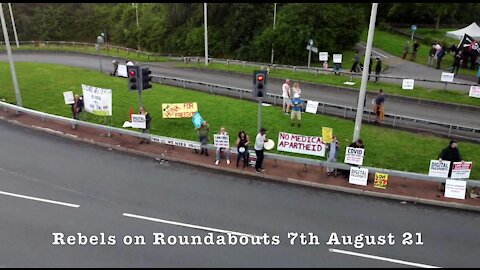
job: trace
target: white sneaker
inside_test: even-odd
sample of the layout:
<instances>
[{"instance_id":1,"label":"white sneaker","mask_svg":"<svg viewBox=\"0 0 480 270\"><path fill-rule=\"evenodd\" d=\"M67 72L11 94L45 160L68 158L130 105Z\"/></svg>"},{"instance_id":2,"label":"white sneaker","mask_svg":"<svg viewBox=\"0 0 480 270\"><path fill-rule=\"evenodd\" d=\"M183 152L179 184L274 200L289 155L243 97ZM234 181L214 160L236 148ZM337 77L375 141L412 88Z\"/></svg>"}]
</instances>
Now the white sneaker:
<instances>
[{"instance_id":1,"label":"white sneaker","mask_svg":"<svg viewBox=\"0 0 480 270\"><path fill-rule=\"evenodd\" d=\"M218 165L219 164L219 160L216 160L215 163L215 165Z\"/></svg>"},{"instance_id":2,"label":"white sneaker","mask_svg":"<svg viewBox=\"0 0 480 270\"><path fill-rule=\"evenodd\" d=\"M230 164L230 160L228 160L226 162L228 166Z\"/></svg>"}]
</instances>

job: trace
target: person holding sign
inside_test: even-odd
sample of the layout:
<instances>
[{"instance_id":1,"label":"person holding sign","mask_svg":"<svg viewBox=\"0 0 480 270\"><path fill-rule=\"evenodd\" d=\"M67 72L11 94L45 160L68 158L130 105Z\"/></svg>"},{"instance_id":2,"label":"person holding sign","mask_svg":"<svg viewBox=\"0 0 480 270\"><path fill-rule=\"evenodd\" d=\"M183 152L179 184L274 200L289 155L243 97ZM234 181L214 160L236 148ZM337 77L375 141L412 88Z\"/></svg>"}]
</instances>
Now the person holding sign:
<instances>
[{"instance_id":1,"label":"person holding sign","mask_svg":"<svg viewBox=\"0 0 480 270\"><path fill-rule=\"evenodd\" d=\"M80 114L81 113L84 106L83 97L80 97L77 93L74 98L74 102L75 103L71 104L71 107L73 115L73 119L79 120ZM75 130L77 125L75 124L73 124L72 129Z\"/></svg>"},{"instance_id":2,"label":"person holding sign","mask_svg":"<svg viewBox=\"0 0 480 270\"><path fill-rule=\"evenodd\" d=\"M140 113L141 115L145 115L145 129L141 129L143 130L140 132L144 133L149 134L150 125L151 117L149 113L149 112L146 111L145 107L141 107L140 109ZM148 139L142 138L140 142L140 144L143 144L145 141L148 145L150 142Z\"/></svg>"},{"instance_id":3,"label":"person holding sign","mask_svg":"<svg viewBox=\"0 0 480 270\"><path fill-rule=\"evenodd\" d=\"M440 154L439 155L439 161L444 161L442 160L450 161L451 165L449 169L448 177L451 177L453 166L453 162L464 162L461 157L458 147L458 144L456 140L451 140L448 146L442 150ZM445 183L440 183L439 188L440 192L445 190Z\"/></svg>"},{"instance_id":4,"label":"person holding sign","mask_svg":"<svg viewBox=\"0 0 480 270\"><path fill-rule=\"evenodd\" d=\"M264 157L264 143L268 141L266 137L266 130L265 128L261 128L260 132L257 134L254 147L257 159L256 160L255 169L257 173L260 173L260 171L264 171L266 170L262 168L262 165Z\"/></svg>"},{"instance_id":5,"label":"person holding sign","mask_svg":"<svg viewBox=\"0 0 480 270\"><path fill-rule=\"evenodd\" d=\"M333 135L331 143L327 145L329 151L327 159L328 162L336 162L337 158L337 156L340 145L339 143L336 135ZM331 167L327 167L327 176L333 175L332 174L335 169Z\"/></svg>"},{"instance_id":6,"label":"person holding sign","mask_svg":"<svg viewBox=\"0 0 480 270\"><path fill-rule=\"evenodd\" d=\"M382 62L380 58L380 57L377 56L376 59L377 63L376 61L375 74L376 76L375 81L377 84L379 77L380 73L382 70Z\"/></svg>"},{"instance_id":7,"label":"person holding sign","mask_svg":"<svg viewBox=\"0 0 480 270\"><path fill-rule=\"evenodd\" d=\"M230 152L229 147L217 147L216 150L216 158L215 165L218 165L220 161L221 157L221 151L223 151L224 152L226 157L226 162L228 166L230 163ZM226 136L228 136L228 134L225 128L223 127L221 127L219 135Z\"/></svg>"},{"instance_id":8,"label":"person holding sign","mask_svg":"<svg viewBox=\"0 0 480 270\"><path fill-rule=\"evenodd\" d=\"M204 154L204 152L207 157L208 155L208 151L207 146L209 139L210 128L208 123L204 120L199 128L196 129L200 144L201 144L201 154ZM195 152L196 154L196 149Z\"/></svg>"},{"instance_id":9,"label":"person holding sign","mask_svg":"<svg viewBox=\"0 0 480 270\"><path fill-rule=\"evenodd\" d=\"M293 128L295 120L293 119L297 118L298 122L298 127L301 127L301 111L303 103L302 99L300 98L300 94L295 92L294 97L292 100L292 104L293 106L291 114L291 125Z\"/></svg>"},{"instance_id":10,"label":"person holding sign","mask_svg":"<svg viewBox=\"0 0 480 270\"><path fill-rule=\"evenodd\" d=\"M358 139L358 140L350 144L348 147L355 148L360 148L364 149L365 148L362 139ZM343 173L345 178L348 178L350 173L351 172L342 170L341 172ZM347 163L347 164L357 166L356 164L351 164Z\"/></svg>"},{"instance_id":11,"label":"person holding sign","mask_svg":"<svg viewBox=\"0 0 480 270\"><path fill-rule=\"evenodd\" d=\"M245 132L240 130L236 143L238 155L237 158L236 166L238 169L240 159L243 158L243 168L245 169L248 164L248 150L249 138Z\"/></svg>"}]
</instances>

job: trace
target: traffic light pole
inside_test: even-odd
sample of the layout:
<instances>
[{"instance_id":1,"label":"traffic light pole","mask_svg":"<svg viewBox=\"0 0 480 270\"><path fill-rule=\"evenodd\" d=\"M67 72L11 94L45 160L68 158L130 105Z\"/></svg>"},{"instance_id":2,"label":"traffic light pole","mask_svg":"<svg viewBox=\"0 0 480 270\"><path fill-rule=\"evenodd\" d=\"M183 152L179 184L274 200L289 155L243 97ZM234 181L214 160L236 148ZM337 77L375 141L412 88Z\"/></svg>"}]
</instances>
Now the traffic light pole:
<instances>
[{"instance_id":1,"label":"traffic light pole","mask_svg":"<svg viewBox=\"0 0 480 270\"><path fill-rule=\"evenodd\" d=\"M140 110L143 106L142 99L142 89L140 89L138 90L139 96L139 108Z\"/></svg>"},{"instance_id":2,"label":"traffic light pole","mask_svg":"<svg viewBox=\"0 0 480 270\"><path fill-rule=\"evenodd\" d=\"M261 127L262 129L262 99L259 99L258 112L258 126L257 131L259 134Z\"/></svg>"}]
</instances>

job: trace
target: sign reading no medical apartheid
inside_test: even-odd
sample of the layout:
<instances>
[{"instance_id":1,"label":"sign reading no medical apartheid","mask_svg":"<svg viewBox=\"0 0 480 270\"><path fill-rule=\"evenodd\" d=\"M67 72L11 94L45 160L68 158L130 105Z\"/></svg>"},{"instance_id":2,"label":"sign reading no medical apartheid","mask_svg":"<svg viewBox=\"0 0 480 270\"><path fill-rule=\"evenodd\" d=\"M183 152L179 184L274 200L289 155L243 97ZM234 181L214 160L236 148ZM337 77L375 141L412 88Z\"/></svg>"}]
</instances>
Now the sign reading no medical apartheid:
<instances>
[{"instance_id":1,"label":"sign reading no medical apartheid","mask_svg":"<svg viewBox=\"0 0 480 270\"><path fill-rule=\"evenodd\" d=\"M100 88L83 84L82 83L83 97L85 110L90 113L101 116L112 116L112 90L108 89Z\"/></svg>"},{"instance_id":2,"label":"sign reading no medical apartheid","mask_svg":"<svg viewBox=\"0 0 480 270\"><path fill-rule=\"evenodd\" d=\"M363 161L365 149L361 148L359 148L347 147L345 156L344 163L356 165L360 165L359 166L363 164Z\"/></svg>"},{"instance_id":3,"label":"sign reading no medical apartheid","mask_svg":"<svg viewBox=\"0 0 480 270\"><path fill-rule=\"evenodd\" d=\"M470 87L469 96L471 97L480 98L480 86L472 86Z\"/></svg>"},{"instance_id":4,"label":"sign reading no medical apartheid","mask_svg":"<svg viewBox=\"0 0 480 270\"><path fill-rule=\"evenodd\" d=\"M351 167L350 169L349 182L351 184L353 184L365 186L367 185L368 175L368 169L364 168Z\"/></svg>"},{"instance_id":5,"label":"sign reading no medical apartheid","mask_svg":"<svg viewBox=\"0 0 480 270\"><path fill-rule=\"evenodd\" d=\"M192 119L193 125L194 123L195 128L199 128L202 124L204 120L203 119L198 112L196 112L193 117Z\"/></svg>"},{"instance_id":6,"label":"sign reading no medical apartheid","mask_svg":"<svg viewBox=\"0 0 480 270\"><path fill-rule=\"evenodd\" d=\"M195 112L199 111L198 110L196 102L190 102L188 103L166 103L162 104L162 112L163 118L190 118L194 116Z\"/></svg>"},{"instance_id":7,"label":"sign reading no medical apartheid","mask_svg":"<svg viewBox=\"0 0 480 270\"><path fill-rule=\"evenodd\" d=\"M277 150L282 151L302 154L318 156L325 157L325 145L323 142L321 137L313 136L308 136L295 134L291 134L283 132L279 132Z\"/></svg>"},{"instance_id":8,"label":"sign reading no medical apartheid","mask_svg":"<svg viewBox=\"0 0 480 270\"><path fill-rule=\"evenodd\" d=\"M388 174L376 173L375 175L374 182L374 186L375 188L386 189L388 182Z\"/></svg>"},{"instance_id":9,"label":"sign reading no medical apartheid","mask_svg":"<svg viewBox=\"0 0 480 270\"><path fill-rule=\"evenodd\" d=\"M68 92L63 92L63 93L65 104L74 104L75 100L74 102L74 96L72 91L66 91Z\"/></svg>"},{"instance_id":10,"label":"sign reading no medical apartheid","mask_svg":"<svg viewBox=\"0 0 480 270\"><path fill-rule=\"evenodd\" d=\"M332 143L333 139L333 129L328 127L322 127L322 137L324 142L327 143Z\"/></svg>"},{"instance_id":11,"label":"sign reading no medical apartheid","mask_svg":"<svg viewBox=\"0 0 480 270\"><path fill-rule=\"evenodd\" d=\"M132 128L136 128L145 129L146 127L146 119L145 115L137 114L132 114Z\"/></svg>"},{"instance_id":12,"label":"sign reading no medical apartheid","mask_svg":"<svg viewBox=\"0 0 480 270\"><path fill-rule=\"evenodd\" d=\"M454 162L453 165L452 171L451 178L458 179L467 179L470 177L470 173L472 168L472 162Z\"/></svg>"},{"instance_id":13,"label":"sign reading no medical apartheid","mask_svg":"<svg viewBox=\"0 0 480 270\"><path fill-rule=\"evenodd\" d=\"M229 135L214 134L214 143L215 147L220 148L229 148Z\"/></svg>"},{"instance_id":14,"label":"sign reading no medical apartheid","mask_svg":"<svg viewBox=\"0 0 480 270\"><path fill-rule=\"evenodd\" d=\"M450 166L451 161L443 161L435 160L431 160L430 163L429 176L447 178Z\"/></svg>"}]
</instances>

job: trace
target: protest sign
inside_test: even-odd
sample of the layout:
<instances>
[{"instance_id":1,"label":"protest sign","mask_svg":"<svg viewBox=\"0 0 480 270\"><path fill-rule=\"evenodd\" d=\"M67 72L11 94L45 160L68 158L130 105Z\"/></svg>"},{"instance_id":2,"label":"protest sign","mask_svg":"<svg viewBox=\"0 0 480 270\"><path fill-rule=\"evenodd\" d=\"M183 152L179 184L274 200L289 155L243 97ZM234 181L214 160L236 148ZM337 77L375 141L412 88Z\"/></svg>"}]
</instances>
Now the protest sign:
<instances>
[{"instance_id":1,"label":"protest sign","mask_svg":"<svg viewBox=\"0 0 480 270\"><path fill-rule=\"evenodd\" d=\"M328 61L328 56L329 58L328 52L320 52L319 55L319 61Z\"/></svg>"},{"instance_id":2,"label":"protest sign","mask_svg":"<svg viewBox=\"0 0 480 270\"><path fill-rule=\"evenodd\" d=\"M220 148L229 148L229 135L214 134L214 143L215 147Z\"/></svg>"},{"instance_id":3,"label":"protest sign","mask_svg":"<svg viewBox=\"0 0 480 270\"><path fill-rule=\"evenodd\" d=\"M315 101L308 100L307 103L305 112L316 114L318 109L319 102Z\"/></svg>"},{"instance_id":4,"label":"protest sign","mask_svg":"<svg viewBox=\"0 0 480 270\"><path fill-rule=\"evenodd\" d=\"M402 89L407 90L413 90L414 88L414 79L403 79L402 88Z\"/></svg>"},{"instance_id":5,"label":"protest sign","mask_svg":"<svg viewBox=\"0 0 480 270\"><path fill-rule=\"evenodd\" d=\"M452 171L451 178L458 179L467 179L470 177L470 173L472 168L472 162L454 162L453 165Z\"/></svg>"},{"instance_id":6,"label":"protest sign","mask_svg":"<svg viewBox=\"0 0 480 270\"><path fill-rule=\"evenodd\" d=\"M349 182L351 184L366 186L367 185L368 175L368 169L364 168L355 167L351 167L350 169Z\"/></svg>"},{"instance_id":7,"label":"protest sign","mask_svg":"<svg viewBox=\"0 0 480 270\"><path fill-rule=\"evenodd\" d=\"M195 128L199 128L202 124L204 120L203 119L198 112L196 112L193 117L192 119L193 125L194 123Z\"/></svg>"},{"instance_id":8,"label":"protest sign","mask_svg":"<svg viewBox=\"0 0 480 270\"><path fill-rule=\"evenodd\" d=\"M480 86L472 86L470 87L469 96L471 97L480 98Z\"/></svg>"},{"instance_id":9,"label":"protest sign","mask_svg":"<svg viewBox=\"0 0 480 270\"><path fill-rule=\"evenodd\" d=\"M145 129L146 127L146 119L145 115L137 114L132 114L132 128L136 128Z\"/></svg>"},{"instance_id":10,"label":"protest sign","mask_svg":"<svg viewBox=\"0 0 480 270\"><path fill-rule=\"evenodd\" d=\"M340 63L341 65L342 61L342 54L333 54L333 63Z\"/></svg>"},{"instance_id":11,"label":"protest sign","mask_svg":"<svg viewBox=\"0 0 480 270\"><path fill-rule=\"evenodd\" d=\"M82 83L83 97L85 110L90 113L101 116L112 116L112 90L108 89L100 88L83 84Z\"/></svg>"},{"instance_id":12,"label":"protest sign","mask_svg":"<svg viewBox=\"0 0 480 270\"><path fill-rule=\"evenodd\" d=\"M455 73L442 72L441 77L441 81L444 82L453 82Z\"/></svg>"},{"instance_id":13,"label":"protest sign","mask_svg":"<svg viewBox=\"0 0 480 270\"><path fill-rule=\"evenodd\" d=\"M443 161L435 160L431 160L430 164L429 173L428 175L434 177L438 177L447 178L450 166L451 161Z\"/></svg>"},{"instance_id":14,"label":"protest sign","mask_svg":"<svg viewBox=\"0 0 480 270\"><path fill-rule=\"evenodd\" d=\"M359 148L347 147L345 156L344 163L356 165L362 165L363 163L363 161L365 149L361 148Z\"/></svg>"},{"instance_id":15,"label":"protest sign","mask_svg":"<svg viewBox=\"0 0 480 270\"><path fill-rule=\"evenodd\" d=\"M333 129L328 127L322 127L322 134L323 142L326 143L332 143L333 139Z\"/></svg>"},{"instance_id":16,"label":"protest sign","mask_svg":"<svg viewBox=\"0 0 480 270\"><path fill-rule=\"evenodd\" d=\"M446 179L445 190L444 196L447 198L464 199L465 199L466 189L466 181L464 180L460 180Z\"/></svg>"},{"instance_id":17,"label":"protest sign","mask_svg":"<svg viewBox=\"0 0 480 270\"><path fill-rule=\"evenodd\" d=\"M388 182L388 174L378 173L375 174L374 182L374 186L375 188L386 189Z\"/></svg>"},{"instance_id":18,"label":"protest sign","mask_svg":"<svg viewBox=\"0 0 480 270\"><path fill-rule=\"evenodd\" d=\"M74 99L74 95L72 91L66 91L68 92L63 92L63 93L65 104L70 105L68 104L73 104L75 103Z\"/></svg>"},{"instance_id":19,"label":"protest sign","mask_svg":"<svg viewBox=\"0 0 480 270\"><path fill-rule=\"evenodd\" d=\"M312 136L308 136L295 134L291 134L283 132L279 132L277 150L280 151L310 155L325 157L325 145L322 141L322 137Z\"/></svg>"},{"instance_id":20,"label":"protest sign","mask_svg":"<svg viewBox=\"0 0 480 270\"><path fill-rule=\"evenodd\" d=\"M195 112L199 111L198 110L196 102L190 102L188 103L166 103L162 104L162 112L163 118L190 118L194 116Z\"/></svg>"},{"instance_id":21,"label":"protest sign","mask_svg":"<svg viewBox=\"0 0 480 270\"><path fill-rule=\"evenodd\" d=\"M125 65L118 65L117 72L117 76L122 77L128 78L126 77L128 77L127 72L127 66Z\"/></svg>"}]
</instances>

